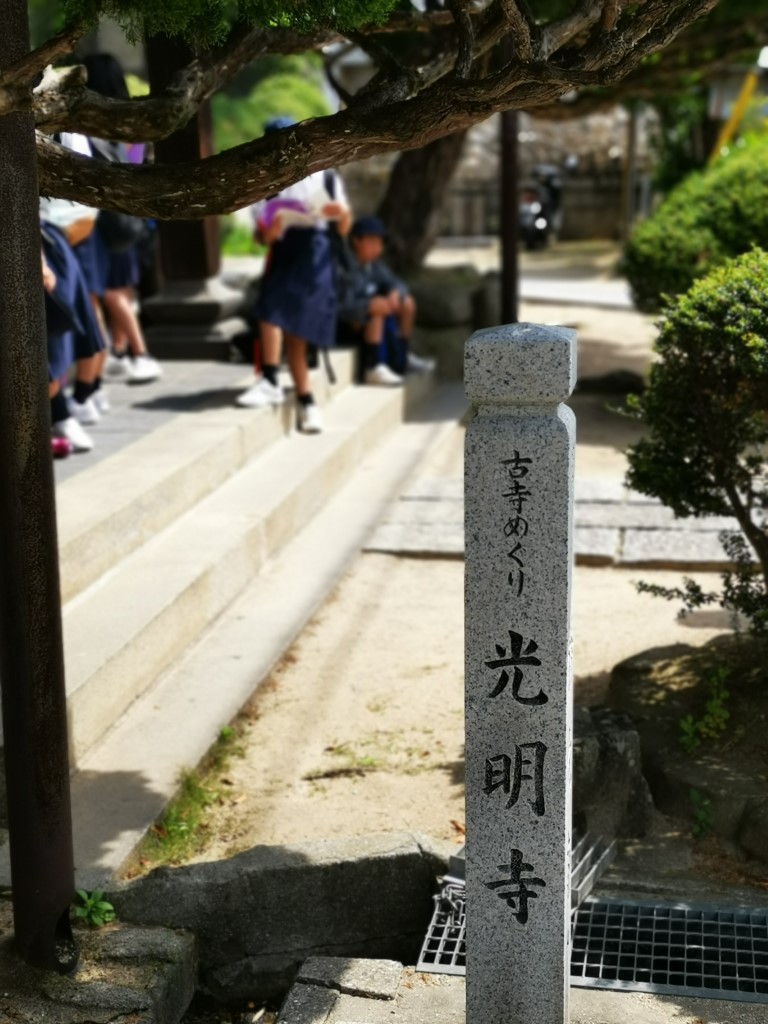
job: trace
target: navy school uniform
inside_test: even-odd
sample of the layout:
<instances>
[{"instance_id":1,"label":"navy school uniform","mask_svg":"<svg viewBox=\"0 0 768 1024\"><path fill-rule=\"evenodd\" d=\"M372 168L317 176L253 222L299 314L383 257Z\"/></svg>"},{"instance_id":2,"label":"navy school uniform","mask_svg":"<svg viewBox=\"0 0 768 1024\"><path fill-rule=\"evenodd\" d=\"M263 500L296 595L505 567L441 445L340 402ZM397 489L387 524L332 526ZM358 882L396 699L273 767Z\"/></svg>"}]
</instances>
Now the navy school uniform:
<instances>
[{"instance_id":1,"label":"navy school uniform","mask_svg":"<svg viewBox=\"0 0 768 1024\"><path fill-rule=\"evenodd\" d=\"M52 294L56 304L65 310L71 319L72 329L51 335L50 330L48 347L50 379L55 380L64 375L75 359L91 357L103 349L104 343L91 303L88 290L79 264L63 233L51 224L43 222L41 226L41 241L46 260L56 276L56 286Z\"/></svg>"},{"instance_id":2,"label":"navy school uniform","mask_svg":"<svg viewBox=\"0 0 768 1024\"><path fill-rule=\"evenodd\" d=\"M283 237L271 246L268 261L255 311L258 319L279 327L286 333L298 337L319 348L330 348L335 342L337 304L331 244L327 230L294 227L288 229Z\"/></svg>"},{"instance_id":3,"label":"navy school uniform","mask_svg":"<svg viewBox=\"0 0 768 1024\"><path fill-rule=\"evenodd\" d=\"M137 246L133 246L124 251L116 252L109 249L100 232L97 219L94 229L86 239L73 248L73 252L79 263L89 292L101 297L107 289L135 288L139 281L140 270Z\"/></svg>"}]
</instances>

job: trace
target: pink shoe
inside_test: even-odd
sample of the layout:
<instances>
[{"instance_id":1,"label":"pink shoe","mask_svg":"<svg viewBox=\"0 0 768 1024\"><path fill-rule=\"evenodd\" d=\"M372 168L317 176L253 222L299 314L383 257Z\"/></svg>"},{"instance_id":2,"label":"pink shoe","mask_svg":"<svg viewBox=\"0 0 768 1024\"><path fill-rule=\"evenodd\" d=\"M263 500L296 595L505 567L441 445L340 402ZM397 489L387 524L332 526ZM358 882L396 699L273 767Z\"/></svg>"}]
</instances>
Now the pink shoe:
<instances>
[{"instance_id":1,"label":"pink shoe","mask_svg":"<svg viewBox=\"0 0 768 1024\"><path fill-rule=\"evenodd\" d=\"M71 453L72 449L71 443L66 438L60 437L51 437L51 451L53 459L60 459L68 457Z\"/></svg>"}]
</instances>

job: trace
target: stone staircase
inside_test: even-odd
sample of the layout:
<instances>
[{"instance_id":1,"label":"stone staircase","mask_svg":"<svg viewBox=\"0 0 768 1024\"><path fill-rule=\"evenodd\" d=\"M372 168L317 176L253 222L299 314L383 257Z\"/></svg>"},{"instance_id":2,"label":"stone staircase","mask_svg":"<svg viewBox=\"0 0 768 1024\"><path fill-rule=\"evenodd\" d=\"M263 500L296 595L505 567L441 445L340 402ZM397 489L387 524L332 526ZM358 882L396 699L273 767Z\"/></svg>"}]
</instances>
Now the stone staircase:
<instances>
[{"instance_id":1,"label":"stone staircase","mask_svg":"<svg viewBox=\"0 0 768 1024\"><path fill-rule=\"evenodd\" d=\"M411 377L403 390L353 387L353 354L343 350L333 356L337 380L332 386L322 371L314 371L313 389L324 409L326 429L320 436L305 437L293 431L294 404L254 411L202 400L194 415L177 416L61 484L57 488L77 884L94 886L112 875L173 793L181 767L194 765L274 665L354 555L384 504L417 457L424 437L399 440L382 465L371 468L407 417L434 390L432 377ZM7 847L0 849L0 880L9 881ZM440 429L439 422L421 424L422 429Z\"/></svg>"}]
</instances>

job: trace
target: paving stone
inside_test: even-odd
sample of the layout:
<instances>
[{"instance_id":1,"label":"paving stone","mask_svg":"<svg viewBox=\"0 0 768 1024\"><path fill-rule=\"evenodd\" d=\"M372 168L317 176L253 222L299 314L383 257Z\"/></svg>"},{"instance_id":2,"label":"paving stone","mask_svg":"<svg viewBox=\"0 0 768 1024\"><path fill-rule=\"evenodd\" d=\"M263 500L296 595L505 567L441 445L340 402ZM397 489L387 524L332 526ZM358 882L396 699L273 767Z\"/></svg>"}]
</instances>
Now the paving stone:
<instances>
[{"instance_id":1,"label":"paving stone","mask_svg":"<svg viewBox=\"0 0 768 1024\"><path fill-rule=\"evenodd\" d=\"M596 526L626 528L678 530L688 532L701 532L718 533L724 530L738 530L738 523L734 518L728 517L676 518L671 509L661 505L616 503L583 502L575 506L575 522L577 526Z\"/></svg>"},{"instance_id":2,"label":"paving stone","mask_svg":"<svg viewBox=\"0 0 768 1024\"><path fill-rule=\"evenodd\" d=\"M297 980L304 983L324 986L345 994L375 999L392 1000L397 994L402 973L402 966L398 961L327 957L312 957L305 962L299 972Z\"/></svg>"},{"instance_id":3,"label":"paving stone","mask_svg":"<svg viewBox=\"0 0 768 1024\"><path fill-rule=\"evenodd\" d=\"M411 499L394 502L389 505L382 518L382 523L431 524L454 524L463 530L463 502L425 499Z\"/></svg>"},{"instance_id":4,"label":"paving stone","mask_svg":"<svg viewBox=\"0 0 768 1024\"><path fill-rule=\"evenodd\" d=\"M677 530L637 530L629 529L624 534L620 563L624 565L643 565L655 567L718 568L727 566L729 561L716 532Z\"/></svg>"},{"instance_id":5,"label":"paving stone","mask_svg":"<svg viewBox=\"0 0 768 1024\"><path fill-rule=\"evenodd\" d=\"M605 565L614 564L618 557L620 538L620 531L616 529L585 527L576 525L574 533L574 547L577 564L588 565Z\"/></svg>"},{"instance_id":6,"label":"paving stone","mask_svg":"<svg viewBox=\"0 0 768 1024\"><path fill-rule=\"evenodd\" d=\"M592 479L575 479L575 500L577 504L584 502L598 502L602 503L615 502L623 502L625 498L626 488L621 480L596 478Z\"/></svg>"},{"instance_id":7,"label":"paving stone","mask_svg":"<svg viewBox=\"0 0 768 1024\"><path fill-rule=\"evenodd\" d=\"M663 506L645 505L633 505L621 503L604 503L585 502L575 505L575 526L600 527L656 529L662 528L675 529L682 522L675 517L671 510Z\"/></svg>"},{"instance_id":8,"label":"paving stone","mask_svg":"<svg viewBox=\"0 0 768 1024\"><path fill-rule=\"evenodd\" d=\"M632 504L649 505L660 505L661 503L659 499L643 494L642 493L632 489L628 489L626 495L626 501Z\"/></svg>"},{"instance_id":9,"label":"paving stone","mask_svg":"<svg viewBox=\"0 0 768 1024\"><path fill-rule=\"evenodd\" d=\"M277 1024L326 1024L340 995L332 989L299 983L292 987L281 1008Z\"/></svg>"},{"instance_id":10,"label":"paving stone","mask_svg":"<svg viewBox=\"0 0 768 1024\"><path fill-rule=\"evenodd\" d=\"M365 546L364 551L419 556L446 556L461 557L464 552L464 535L463 526L457 524L453 525L392 523L379 525Z\"/></svg>"},{"instance_id":11,"label":"paving stone","mask_svg":"<svg viewBox=\"0 0 768 1024\"><path fill-rule=\"evenodd\" d=\"M415 481L404 490L401 496L403 500L412 500L416 499L427 500L447 500L464 502L464 490L463 479L454 477L446 478L424 478Z\"/></svg>"}]
</instances>

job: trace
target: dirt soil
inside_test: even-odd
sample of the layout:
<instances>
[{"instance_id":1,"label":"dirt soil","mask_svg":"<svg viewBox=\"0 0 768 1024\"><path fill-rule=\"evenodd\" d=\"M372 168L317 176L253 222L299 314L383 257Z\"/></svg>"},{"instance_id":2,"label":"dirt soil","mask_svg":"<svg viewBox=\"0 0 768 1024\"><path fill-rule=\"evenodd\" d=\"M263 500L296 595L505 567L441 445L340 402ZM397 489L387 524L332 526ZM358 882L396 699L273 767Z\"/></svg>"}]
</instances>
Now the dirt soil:
<instances>
[{"instance_id":1,"label":"dirt soil","mask_svg":"<svg viewBox=\"0 0 768 1024\"><path fill-rule=\"evenodd\" d=\"M211 839L197 859L223 858L260 843L287 843L306 839L408 829L462 842L464 827L463 750L463 564L457 560L423 560L368 554L360 557L241 716L243 757L235 758L218 781L226 796L208 810ZM610 669L619 661L647 647L649 635L659 643L704 643L722 630L725 622L678 623L673 605L634 591L634 574L613 569L578 568L575 581L574 651L577 699L589 704L604 702ZM680 578L677 572L644 573L667 585Z\"/></svg>"}]
</instances>

